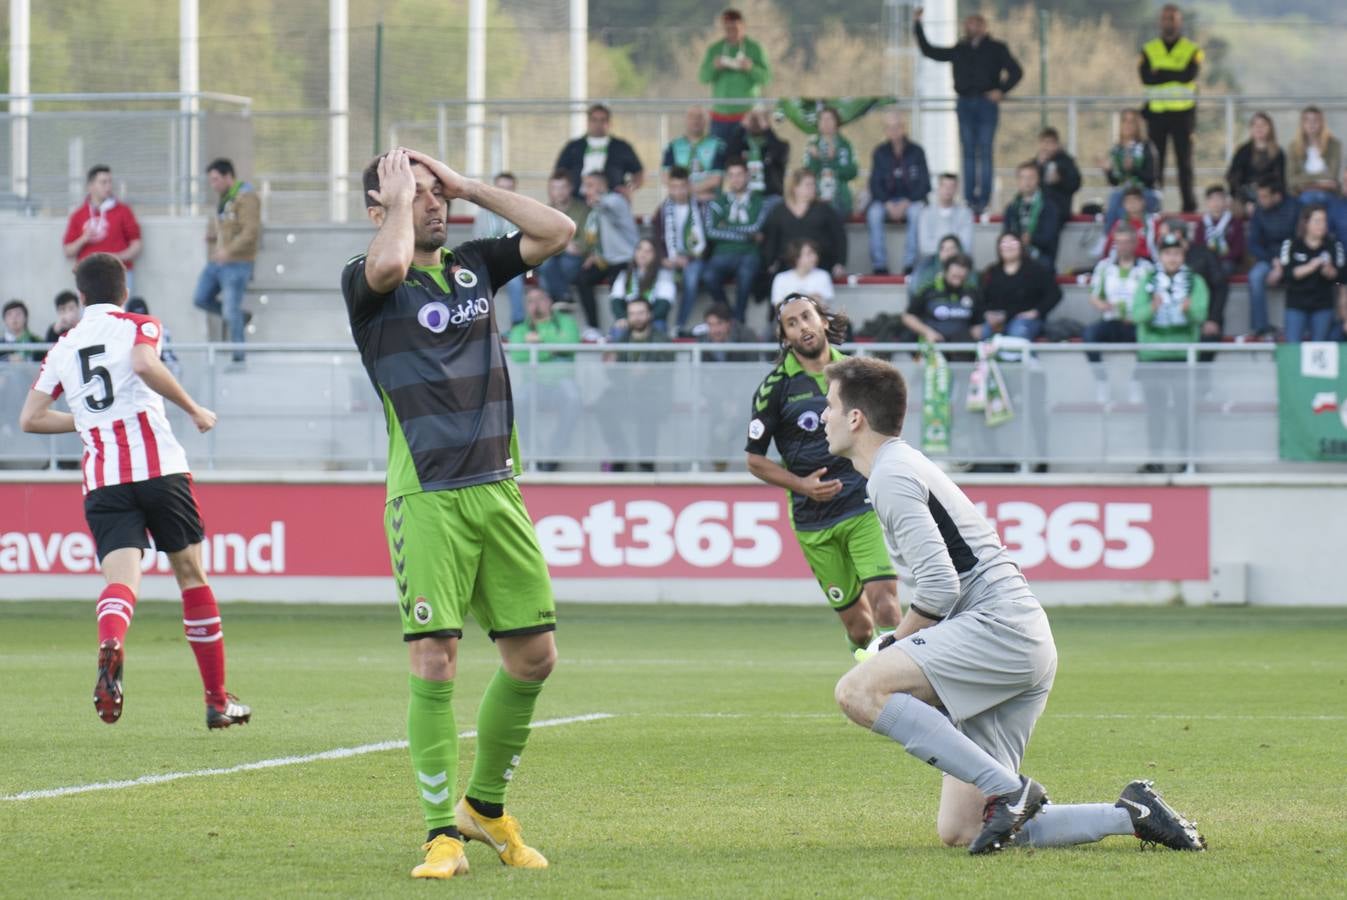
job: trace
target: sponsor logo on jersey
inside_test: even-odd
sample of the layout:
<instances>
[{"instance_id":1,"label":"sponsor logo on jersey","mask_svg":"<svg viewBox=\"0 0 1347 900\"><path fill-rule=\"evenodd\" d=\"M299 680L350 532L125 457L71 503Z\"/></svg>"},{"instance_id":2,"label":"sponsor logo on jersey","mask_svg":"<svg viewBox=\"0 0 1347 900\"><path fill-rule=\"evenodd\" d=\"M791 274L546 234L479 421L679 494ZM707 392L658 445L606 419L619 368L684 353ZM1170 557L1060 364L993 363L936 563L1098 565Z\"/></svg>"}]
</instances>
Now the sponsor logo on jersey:
<instances>
[{"instance_id":1,"label":"sponsor logo on jersey","mask_svg":"<svg viewBox=\"0 0 1347 900\"><path fill-rule=\"evenodd\" d=\"M140 330L143 335L150 339L155 340L159 337L160 331L159 327L154 322L145 322L140 325Z\"/></svg>"},{"instance_id":2,"label":"sponsor logo on jersey","mask_svg":"<svg viewBox=\"0 0 1347 900\"><path fill-rule=\"evenodd\" d=\"M815 432L819 428L820 422L820 417L818 413L812 410L807 410L800 415L797 419L797 426L807 432Z\"/></svg>"},{"instance_id":3,"label":"sponsor logo on jersey","mask_svg":"<svg viewBox=\"0 0 1347 900\"><path fill-rule=\"evenodd\" d=\"M755 418L750 423L748 430L749 439L756 440L761 439L765 432L765 424L759 419Z\"/></svg>"},{"instance_id":4,"label":"sponsor logo on jersey","mask_svg":"<svg viewBox=\"0 0 1347 900\"><path fill-rule=\"evenodd\" d=\"M441 333L446 330L450 322L450 313L448 307L443 302L435 301L423 305L418 312L418 320L421 325L434 333Z\"/></svg>"}]
</instances>

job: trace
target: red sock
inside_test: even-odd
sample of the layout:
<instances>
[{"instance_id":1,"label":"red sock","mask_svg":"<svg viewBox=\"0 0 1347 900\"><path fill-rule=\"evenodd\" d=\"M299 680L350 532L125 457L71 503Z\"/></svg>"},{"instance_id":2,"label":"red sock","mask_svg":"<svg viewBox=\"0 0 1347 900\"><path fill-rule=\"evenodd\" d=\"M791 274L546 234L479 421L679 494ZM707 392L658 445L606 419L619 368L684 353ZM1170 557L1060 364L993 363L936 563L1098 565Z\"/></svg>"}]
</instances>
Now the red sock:
<instances>
[{"instance_id":1,"label":"red sock","mask_svg":"<svg viewBox=\"0 0 1347 900\"><path fill-rule=\"evenodd\" d=\"M225 702L225 655L220 615L211 587L204 585L182 591L184 627L187 639L194 653L205 691L207 702L214 706L223 706Z\"/></svg>"},{"instance_id":2,"label":"red sock","mask_svg":"<svg viewBox=\"0 0 1347 900\"><path fill-rule=\"evenodd\" d=\"M113 583L107 585L100 595L96 608L99 645L109 638L115 638L123 643L133 615L136 598L134 593L129 586L119 583Z\"/></svg>"}]
</instances>

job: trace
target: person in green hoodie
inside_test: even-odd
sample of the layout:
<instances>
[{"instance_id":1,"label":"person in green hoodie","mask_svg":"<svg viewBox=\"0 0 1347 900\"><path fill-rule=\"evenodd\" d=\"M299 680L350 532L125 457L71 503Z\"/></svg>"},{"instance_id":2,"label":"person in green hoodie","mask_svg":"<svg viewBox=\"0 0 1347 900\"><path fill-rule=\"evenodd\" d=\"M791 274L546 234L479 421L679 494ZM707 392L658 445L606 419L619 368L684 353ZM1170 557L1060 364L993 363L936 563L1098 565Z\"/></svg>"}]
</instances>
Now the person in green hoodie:
<instances>
[{"instance_id":1,"label":"person in green hoodie","mask_svg":"<svg viewBox=\"0 0 1347 900\"><path fill-rule=\"evenodd\" d=\"M726 165L726 189L708 207L707 235L713 243L711 256L703 272L703 282L717 303L727 303L724 287L725 280L734 275L736 284L735 319L744 322L749 299L761 262L759 249L762 227L768 210L761 194L750 189L747 165L743 159L734 159Z\"/></svg>"},{"instance_id":2,"label":"person in green hoodie","mask_svg":"<svg viewBox=\"0 0 1347 900\"><path fill-rule=\"evenodd\" d=\"M725 37L708 47L699 70L699 80L712 87L712 96L716 101L712 108L711 134L727 142L752 104L743 100L760 96L762 87L771 79L771 70L761 45L746 36L744 17L738 9L728 8L723 11L720 18Z\"/></svg>"},{"instance_id":3,"label":"person in green hoodie","mask_svg":"<svg viewBox=\"0 0 1347 900\"><path fill-rule=\"evenodd\" d=\"M853 205L850 183L857 175L859 170L854 149L848 140L840 134L841 121L838 112L831 107L826 107L819 112L817 119L818 134L811 137L806 145L803 166L816 176L820 200L830 203L844 220L850 216Z\"/></svg>"},{"instance_id":4,"label":"person in green hoodie","mask_svg":"<svg viewBox=\"0 0 1347 900\"><path fill-rule=\"evenodd\" d=\"M528 288L525 294L526 319L514 324L507 336L510 357L514 407L524 424L521 434L539 428L539 420L547 416L554 416L554 427L548 440L543 444L555 452L565 453L569 448L580 405L579 391L574 378L574 353L541 349L537 351L537 367L531 366L529 345L581 344L580 329L574 316L554 311L552 297L544 290L536 286ZM554 471L559 467L556 461L546 460L537 462L539 471Z\"/></svg>"}]
</instances>

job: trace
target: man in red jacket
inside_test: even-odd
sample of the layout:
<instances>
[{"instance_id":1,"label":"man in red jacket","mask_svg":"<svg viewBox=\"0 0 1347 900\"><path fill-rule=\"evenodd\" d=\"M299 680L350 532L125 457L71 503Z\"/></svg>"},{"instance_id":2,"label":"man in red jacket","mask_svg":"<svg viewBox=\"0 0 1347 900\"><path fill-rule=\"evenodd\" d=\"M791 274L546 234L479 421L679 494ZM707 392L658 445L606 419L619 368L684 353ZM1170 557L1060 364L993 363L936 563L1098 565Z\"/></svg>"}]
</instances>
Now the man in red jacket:
<instances>
[{"instance_id":1,"label":"man in red jacket","mask_svg":"<svg viewBox=\"0 0 1347 900\"><path fill-rule=\"evenodd\" d=\"M132 272L135 260L141 252L142 246L140 227L131 208L113 196L113 183L110 168L104 164L97 164L90 169L87 176L87 195L82 204L71 213L63 240L63 251L68 259L77 262L95 253L103 252L116 256L123 264L126 270L128 291L133 283Z\"/></svg>"}]
</instances>

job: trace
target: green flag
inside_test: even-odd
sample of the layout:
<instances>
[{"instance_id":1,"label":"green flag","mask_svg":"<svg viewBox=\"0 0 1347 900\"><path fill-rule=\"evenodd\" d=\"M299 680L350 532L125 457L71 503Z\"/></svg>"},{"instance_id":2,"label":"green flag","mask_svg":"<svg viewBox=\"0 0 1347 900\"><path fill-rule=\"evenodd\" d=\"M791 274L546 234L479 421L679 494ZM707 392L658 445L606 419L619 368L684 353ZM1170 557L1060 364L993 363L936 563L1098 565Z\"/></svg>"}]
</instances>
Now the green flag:
<instances>
[{"instance_id":1,"label":"green flag","mask_svg":"<svg viewBox=\"0 0 1347 900\"><path fill-rule=\"evenodd\" d=\"M924 377L922 419L922 450L927 454L947 454L950 450L949 438L952 418L950 400L950 374L948 362L941 352L931 343L922 340L921 345L924 362Z\"/></svg>"},{"instance_id":2,"label":"green flag","mask_svg":"<svg viewBox=\"0 0 1347 900\"><path fill-rule=\"evenodd\" d=\"M776 115L789 121L806 134L817 134L817 115L825 107L830 107L837 112L842 126L862 117L874 109L896 103L897 99L891 96L864 96L859 97L819 98L805 97L781 99L776 103Z\"/></svg>"},{"instance_id":3,"label":"green flag","mask_svg":"<svg viewBox=\"0 0 1347 900\"><path fill-rule=\"evenodd\" d=\"M1281 459L1307 461L1347 461L1347 345L1327 341L1280 345L1277 349L1279 422Z\"/></svg>"}]
</instances>

